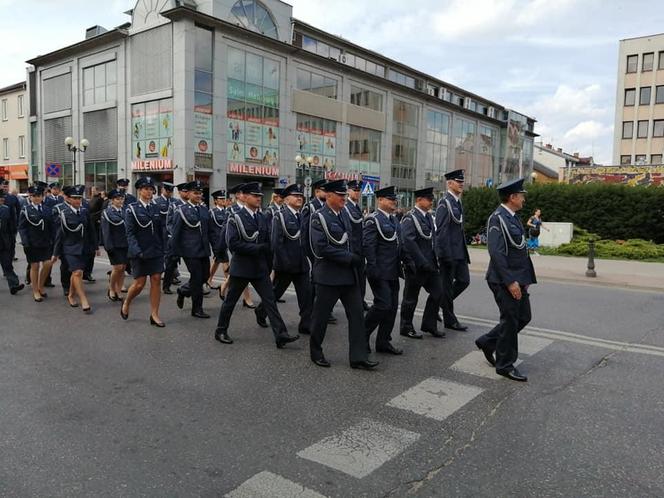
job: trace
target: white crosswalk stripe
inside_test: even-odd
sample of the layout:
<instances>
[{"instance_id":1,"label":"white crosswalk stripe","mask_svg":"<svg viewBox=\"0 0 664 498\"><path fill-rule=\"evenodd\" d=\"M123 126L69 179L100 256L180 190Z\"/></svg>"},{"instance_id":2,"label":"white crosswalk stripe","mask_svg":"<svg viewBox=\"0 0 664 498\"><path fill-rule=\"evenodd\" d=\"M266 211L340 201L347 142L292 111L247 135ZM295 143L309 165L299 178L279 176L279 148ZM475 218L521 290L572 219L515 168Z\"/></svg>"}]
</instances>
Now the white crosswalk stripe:
<instances>
[{"instance_id":1,"label":"white crosswalk stripe","mask_svg":"<svg viewBox=\"0 0 664 498\"><path fill-rule=\"evenodd\" d=\"M464 373L487 378L497 380L507 380L506 378L497 374L494 367L491 366L486 360L482 352L478 350L469 353L455 362L450 368L450 369ZM513 366L517 366L523 361L517 360Z\"/></svg>"},{"instance_id":2,"label":"white crosswalk stripe","mask_svg":"<svg viewBox=\"0 0 664 498\"><path fill-rule=\"evenodd\" d=\"M527 335L519 334L518 341L518 347L519 353L523 353L529 355L533 355L537 353L554 342L551 340Z\"/></svg>"},{"instance_id":3,"label":"white crosswalk stripe","mask_svg":"<svg viewBox=\"0 0 664 498\"><path fill-rule=\"evenodd\" d=\"M297 453L299 457L313 461L340 471L357 478L363 478L403 451L420 438L420 434L369 419L364 419L356 425L348 428L337 435L333 435Z\"/></svg>"},{"instance_id":4,"label":"white crosswalk stripe","mask_svg":"<svg viewBox=\"0 0 664 498\"><path fill-rule=\"evenodd\" d=\"M432 377L424 380L387 403L388 406L410 411L420 415L440 421L444 420L484 391L480 388L475 386L462 384Z\"/></svg>"},{"instance_id":5,"label":"white crosswalk stripe","mask_svg":"<svg viewBox=\"0 0 664 498\"><path fill-rule=\"evenodd\" d=\"M225 495L226 498L325 498L325 496L273 473L267 471L263 471L250 478L234 490Z\"/></svg>"}]
</instances>

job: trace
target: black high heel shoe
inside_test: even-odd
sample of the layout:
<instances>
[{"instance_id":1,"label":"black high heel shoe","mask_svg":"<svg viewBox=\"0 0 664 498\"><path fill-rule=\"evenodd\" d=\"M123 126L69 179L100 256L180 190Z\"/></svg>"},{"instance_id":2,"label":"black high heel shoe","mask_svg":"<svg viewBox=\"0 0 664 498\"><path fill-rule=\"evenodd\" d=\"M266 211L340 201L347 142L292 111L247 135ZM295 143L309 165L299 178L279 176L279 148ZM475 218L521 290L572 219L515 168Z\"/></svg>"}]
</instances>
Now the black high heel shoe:
<instances>
[{"instance_id":1,"label":"black high heel shoe","mask_svg":"<svg viewBox=\"0 0 664 498\"><path fill-rule=\"evenodd\" d=\"M39 297L33 295L33 298L35 302L43 302L43 297L39 296Z\"/></svg>"},{"instance_id":2,"label":"black high heel shoe","mask_svg":"<svg viewBox=\"0 0 664 498\"><path fill-rule=\"evenodd\" d=\"M151 315L150 318L150 324L159 328L163 328L165 327L165 323L161 322L157 322Z\"/></svg>"},{"instance_id":3,"label":"black high heel shoe","mask_svg":"<svg viewBox=\"0 0 664 498\"><path fill-rule=\"evenodd\" d=\"M83 307L82 310L85 314L92 314L92 310L91 306L87 306L89 307Z\"/></svg>"},{"instance_id":4,"label":"black high heel shoe","mask_svg":"<svg viewBox=\"0 0 664 498\"><path fill-rule=\"evenodd\" d=\"M79 304L75 302L73 304L72 302L69 297L69 296L66 297L68 304L71 306L69 307L75 308L79 306Z\"/></svg>"},{"instance_id":5,"label":"black high heel shoe","mask_svg":"<svg viewBox=\"0 0 664 498\"><path fill-rule=\"evenodd\" d=\"M123 311L123 306L121 306L120 309L120 313L123 320L128 320L129 315L127 312L126 315Z\"/></svg>"},{"instance_id":6,"label":"black high heel shoe","mask_svg":"<svg viewBox=\"0 0 664 498\"><path fill-rule=\"evenodd\" d=\"M256 309L257 305L253 304L248 304L247 302L243 300L243 307L251 309Z\"/></svg>"}]
</instances>

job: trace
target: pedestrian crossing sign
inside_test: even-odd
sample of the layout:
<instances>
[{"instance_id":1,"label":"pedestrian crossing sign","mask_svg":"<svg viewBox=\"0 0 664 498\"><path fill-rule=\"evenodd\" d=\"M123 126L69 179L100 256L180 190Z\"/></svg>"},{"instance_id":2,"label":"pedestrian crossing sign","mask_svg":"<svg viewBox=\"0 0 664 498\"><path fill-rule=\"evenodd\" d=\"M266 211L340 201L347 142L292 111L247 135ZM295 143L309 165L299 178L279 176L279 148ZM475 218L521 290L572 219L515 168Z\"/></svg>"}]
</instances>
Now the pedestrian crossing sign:
<instances>
[{"instance_id":1,"label":"pedestrian crossing sign","mask_svg":"<svg viewBox=\"0 0 664 498\"><path fill-rule=\"evenodd\" d=\"M374 190L371 182L365 182L364 186L362 190L362 195L365 196L373 196L374 194Z\"/></svg>"}]
</instances>

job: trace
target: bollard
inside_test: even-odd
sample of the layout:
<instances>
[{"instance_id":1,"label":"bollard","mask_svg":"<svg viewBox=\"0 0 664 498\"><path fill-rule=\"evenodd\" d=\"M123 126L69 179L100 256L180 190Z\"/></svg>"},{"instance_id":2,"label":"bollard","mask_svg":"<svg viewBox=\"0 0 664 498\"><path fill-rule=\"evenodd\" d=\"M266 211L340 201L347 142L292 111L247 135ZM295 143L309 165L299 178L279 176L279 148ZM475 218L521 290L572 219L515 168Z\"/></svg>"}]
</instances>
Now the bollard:
<instances>
[{"instance_id":1,"label":"bollard","mask_svg":"<svg viewBox=\"0 0 664 498\"><path fill-rule=\"evenodd\" d=\"M594 259L595 253L595 243L594 239L590 239L588 245L588 251L589 249L588 257L588 261L586 273L585 272L586 277L595 278L596 276Z\"/></svg>"}]
</instances>

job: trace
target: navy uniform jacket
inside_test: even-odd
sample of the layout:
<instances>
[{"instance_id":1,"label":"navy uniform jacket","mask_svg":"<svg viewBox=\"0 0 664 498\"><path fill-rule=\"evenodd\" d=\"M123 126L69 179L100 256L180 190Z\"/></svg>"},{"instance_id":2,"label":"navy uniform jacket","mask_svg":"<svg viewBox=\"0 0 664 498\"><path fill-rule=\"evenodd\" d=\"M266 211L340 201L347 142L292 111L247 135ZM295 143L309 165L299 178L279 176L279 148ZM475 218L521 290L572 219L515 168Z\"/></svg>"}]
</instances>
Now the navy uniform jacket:
<instances>
[{"instance_id":1,"label":"navy uniform jacket","mask_svg":"<svg viewBox=\"0 0 664 498\"><path fill-rule=\"evenodd\" d=\"M455 199L453 195L448 192L446 192L439 202L435 215L436 227L436 255L439 259L447 261L463 261L470 262L463 225L463 209L461 203Z\"/></svg>"},{"instance_id":2,"label":"navy uniform jacket","mask_svg":"<svg viewBox=\"0 0 664 498\"><path fill-rule=\"evenodd\" d=\"M59 214L59 223L56 227L56 235L54 247L54 255L60 257L64 255L81 256L92 254L97 250L96 232L86 208L80 207L77 212L69 205L65 203L58 210Z\"/></svg>"},{"instance_id":3,"label":"navy uniform jacket","mask_svg":"<svg viewBox=\"0 0 664 498\"><path fill-rule=\"evenodd\" d=\"M488 221L487 232L490 260L486 276L487 282L507 285L517 281L521 286L526 286L537 282L533 265L529 255L526 243L526 234L522 224L517 216L513 216L501 205L490 217Z\"/></svg>"},{"instance_id":4,"label":"navy uniform jacket","mask_svg":"<svg viewBox=\"0 0 664 498\"><path fill-rule=\"evenodd\" d=\"M264 213L270 229L271 231L272 223L273 219L275 215L281 208L274 203L271 203L267 208Z\"/></svg>"},{"instance_id":5,"label":"navy uniform jacket","mask_svg":"<svg viewBox=\"0 0 664 498\"><path fill-rule=\"evenodd\" d=\"M253 217L246 209L242 208L237 212L230 215L226 227L226 239L228 248L232 254L230 261L230 276L252 280L268 277L270 271L271 254L269 242L270 236L265 218L263 213L257 212ZM252 238L258 231L258 236L253 240L245 240L238 226L235 216L239 217L247 237Z\"/></svg>"},{"instance_id":6,"label":"navy uniform jacket","mask_svg":"<svg viewBox=\"0 0 664 498\"><path fill-rule=\"evenodd\" d=\"M53 247L55 236L55 230L53 224L53 217L51 209L41 204L41 210L33 204L28 204L20 213L18 229L23 247L42 248Z\"/></svg>"},{"instance_id":7,"label":"navy uniform jacket","mask_svg":"<svg viewBox=\"0 0 664 498\"><path fill-rule=\"evenodd\" d=\"M0 250L6 251L12 249L15 245L17 227L16 226L16 220L12 208L4 204L0 206Z\"/></svg>"},{"instance_id":8,"label":"navy uniform jacket","mask_svg":"<svg viewBox=\"0 0 664 498\"><path fill-rule=\"evenodd\" d=\"M5 205L10 208L11 212L14 217L15 221L14 228L16 230L19 216L21 208L21 204L19 198L15 195L8 193L5 197ZM14 234L16 234L15 230Z\"/></svg>"},{"instance_id":9,"label":"navy uniform jacket","mask_svg":"<svg viewBox=\"0 0 664 498\"><path fill-rule=\"evenodd\" d=\"M325 204L317 198L314 197L307 203L302 207L301 214L302 217L301 222L302 236L306 242L310 240L310 227L311 215L322 208ZM307 256L311 259L313 258L311 252L310 247L305 241Z\"/></svg>"},{"instance_id":10,"label":"navy uniform jacket","mask_svg":"<svg viewBox=\"0 0 664 498\"><path fill-rule=\"evenodd\" d=\"M174 217L172 239L172 247L174 256L186 258L204 258L210 256L210 242L209 238L210 222L210 217L208 209L202 205L196 206L187 202L180 207Z\"/></svg>"},{"instance_id":11,"label":"navy uniform jacket","mask_svg":"<svg viewBox=\"0 0 664 498\"><path fill-rule=\"evenodd\" d=\"M218 207L213 207L209 212L210 221L209 222L210 226L209 237L213 252L216 257L222 257L227 250L225 238L225 226L230 212L227 209Z\"/></svg>"},{"instance_id":12,"label":"navy uniform jacket","mask_svg":"<svg viewBox=\"0 0 664 498\"><path fill-rule=\"evenodd\" d=\"M138 201L138 199L133 195L127 192L125 192L124 206L125 208L134 203Z\"/></svg>"},{"instance_id":13,"label":"navy uniform jacket","mask_svg":"<svg viewBox=\"0 0 664 498\"><path fill-rule=\"evenodd\" d=\"M418 208L412 208L414 209L402 218L401 226L402 257L405 267L414 272L423 270L425 266L430 265L437 269L437 264L434 252L434 237L435 237L433 220L429 212L425 217ZM420 235L415 222L419 223L424 237Z\"/></svg>"},{"instance_id":14,"label":"navy uniform jacket","mask_svg":"<svg viewBox=\"0 0 664 498\"><path fill-rule=\"evenodd\" d=\"M302 235L301 223L302 217L301 212L298 218L286 205L276 212L272 221L271 242L273 253L273 267L275 271L294 274L305 273L309 271L309 263L307 259L306 246L307 241Z\"/></svg>"},{"instance_id":15,"label":"navy uniform jacket","mask_svg":"<svg viewBox=\"0 0 664 498\"><path fill-rule=\"evenodd\" d=\"M351 231L350 222L343 211L338 215L326 205L311 216L310 231L310 242L313 255L313 283L332 286L343 286L354 285L358 283L356 270L351 265L353 253L350 245ZM329 240L325 232L319 216L324 218L330 235L335 241ZM347 239L345 243L339 244L345 234Z\"/></svg>"},{"instance_id":16,"label":"navy uniform jacket","mask_svg":"<svg viewBox=\"0 0 664 498\"><path fill-rule=\"evenodd\" d=\"M363 214L359 206L355 204L351 201L347 199L344 209L349 219L351 226L351 244L353 252L359 256L363 256Z\"/></svg>"},{"instance_id":17,"label":"navy uniform jacket","mask_svg":"<svg viewBox=\"0 0 664 498\"><path fill-rule=\"evenodd\" d=\"M101 215L101 229L103 245L107 251L122 249L128 249L128 244L125 223L125 208L118 210L112 206L108 206Z\"/></svg>"},{"instance_id":18,"label":"navy uniform jacket","mask_svg":"<svg viewBox=\"0 0 664 498\"><path fill-rule=\"evenodd\" d=\"M44 205L52 209L55 205L64 203L64 199L62 195L56 196L52 196L54 195L50 194L44 198L43 205Z\"/></svg>"},{"instance_id":19,"label":"navy uniform jacket","mask_svg":"<svg viewBox=\"0 0 664 498\"><path fill-rule=\"evenodd\" d=\"M125 222L128 245L128 257L146 259L163 257L164 253L164 243L163 228L161 224L161 219L158 206L153 203L148 204L145 208L141 202L136 202L129 205L125 212Z\"/></svg>"},{"instance_id":20,"label":"navy uniform jacket","mask_svg":"<svg viewBox=\"0 0 664 498\"><path fill-rule=\"evenodd\" d=\"M366 274L370 279L391 280L398 280L400 272L400 250L399 239L400 225L394 216L387 216L379 210L369 215L365 222L363 234L363 249L366 260Z\"/></svg>"},{"instance_id":21,"label":"navy uniform jacket","mask_svg":"<svg viewBox=\"0 0 664 498\"><path fill-rule=\"evenodd\" d=\"M172 197L168 199L160 195L160 196L153 198L154 203L158 206L161 218L162 218L162 226L165 230L167 217L169 210L170 206Z\"/></svg>"}]
</instances>

